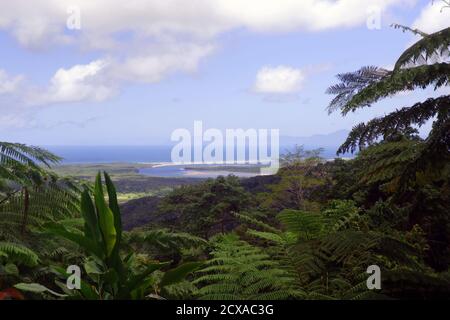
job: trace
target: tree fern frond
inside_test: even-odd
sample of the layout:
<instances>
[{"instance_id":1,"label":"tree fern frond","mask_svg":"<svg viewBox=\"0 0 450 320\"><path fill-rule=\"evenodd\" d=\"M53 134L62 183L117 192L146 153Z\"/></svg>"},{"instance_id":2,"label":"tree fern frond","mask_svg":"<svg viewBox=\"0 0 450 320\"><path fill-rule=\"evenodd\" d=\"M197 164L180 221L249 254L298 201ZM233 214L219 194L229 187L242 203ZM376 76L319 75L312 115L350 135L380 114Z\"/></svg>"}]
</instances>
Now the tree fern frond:
<instances>
[{"instance_id":1,"label":"tree fern frond","mask_svg":"<svg viewBox=\"0 0 450 320\"><path fill-rule=\"evenodd\" d=\"M431 65L423 65L401 70L382 78L377 81L372 83L351 97L351 98L341 109L344 115L361 107L370 106L379 100L383 98L391 96L399 92L410 91L419 88L423 89L431 85L436 89L450 84L450 63L436 63Z\"/></svg>"},{"instance_id":2,"label":"tree fern frond","mask_svg":"<svg viewBox=\"0 0 450 320\"><path fill-rule=\"evenodd\" d=\"M163 250L178 250L182 248L189 248L203 246L206 244L206 241L200 237L194 236L188 233L176 232L172 232L166 229L154 229L152 230L137 230L130 233L129 242L143 243L150 246Z\"/></svg>"},{"instance_id":3,"label":"tree fern frond","mask_svg":"<svg viewBox=\"0 0 450 320\"><path fill-rule=\"evenodd\" d=\"M415 29L413 30L407 27L396 25L393 26L404 30L408 30L421 35L422 39L417 42L406 50L399 58L395 64L394 71L397 71L406 65L410 64L414 64L420 59L422 63L425 62L433 56L439 56L445 59L449 57L450 35L450 27L431 34L427 34Z\"/></svg>"},{"instance_id":4,"label":"tree fern frond","mask_svg":"<svg viewBox=\"0 0 450 320\"><path fill-rule=\"evenodd\" d=\"M6 242L0 242L0 254L6 255L7 261L12 263L21 264L31 267L35 266L39 263L39 259L36 253L30 249L22 245L14 243Z\"/></svg>"},{"instance_id":5,"label":"tree fern frond","mask_svg":"<svg viewBox=\"0 0 450 320\"><path fill-rule=\"evenodd\" d=\"M239 238L233 234L218 237L214 243L215 247L212 253L213 258L207 261L205 268L197 271L197 277L193 282L200 287L196 295L202 299L214 299L220 297L226 299L260 299L262 294L270 295L275 298L284 290L285 294L290 287L288 273L281 268L277 262L272 260L258 248L238 239Z\"/></svg>"},{"instance_id":6,"label":"tree fern frond","mask_svg":"<svg viewBox=\"0 0 450 320\"><path fill-rule=\"evenodd\" d=\"M298 235L299 237L307 239L311 239L316 237L322 233L325 225L325 221L321 215L317 213L294 210L286 209L279 213L277 217L288 231Z\"/></svg>"},{"instance_id":7,"label":"tree fern frond","mask_svg":"<svg viewBox=\"0 0 450 320\"><path fill-rule=\"evenodd\" d=\"M247 224L256 226L266 231L268 231L272 233L281 233L278 229L271 226L270 225L259 220L249 216L248 214L238 213L234 213L235 216Z\"/></svg>"},{"instance_id":8,"label":"tree fern frond","mask_svg":"<svg viewBox=\"0 0 450 320\"><path fill-rule=\"evenodd\" d=\"M355 95L370 85L382 79L388 75L389 71L385 69L372 66L366 66L355 72L346 73L337 75L337 77L341 82L328 88L326 92L328 94L337 95L330 103L328 107L328 112L331 113L339 109L343 109Z\"/></svg>"},{"instance_id":9,"label":"tree fern frond","mask_svg":"<svg viewBox=\"0 0 450 320\"><path fill-rule=\"evenodd\" d=\"M438 98L430 98L423 102L417 103L410 107L406 107L393 112L385 116L373 119L366 124L362 123L354 127L345 141L338 150L338 154L342 154L348 152L353 152L358 148L362 148L375 143L381 138L388 139L396 134L402 133L412 126L421 126L438 113L449 113L450 107L450 96L442 96Z\"/></svg>"}]
</instances>

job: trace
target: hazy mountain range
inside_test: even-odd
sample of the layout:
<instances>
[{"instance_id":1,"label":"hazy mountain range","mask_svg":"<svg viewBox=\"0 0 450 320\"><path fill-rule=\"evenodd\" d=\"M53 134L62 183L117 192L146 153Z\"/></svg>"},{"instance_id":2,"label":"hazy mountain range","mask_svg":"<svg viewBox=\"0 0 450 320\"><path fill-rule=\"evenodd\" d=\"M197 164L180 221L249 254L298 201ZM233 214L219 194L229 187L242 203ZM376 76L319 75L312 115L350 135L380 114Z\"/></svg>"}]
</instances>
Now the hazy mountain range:
<instances>
[{"instance_id":1,"label":"hazy mountain range","mask_svg":"<svg viewBox=\"0 0 450 320\"><path fill-rule=\"evenodd\" d=\"M311 147L318 148L316 147L332 148L336 148L340 146L346 139L350 131L346 130L341 130L328 134L318 134L310 136L302 137L280 136L280 145L284 147L285 146L303 145L306 147Z\"/></svg>"}]
</instances>

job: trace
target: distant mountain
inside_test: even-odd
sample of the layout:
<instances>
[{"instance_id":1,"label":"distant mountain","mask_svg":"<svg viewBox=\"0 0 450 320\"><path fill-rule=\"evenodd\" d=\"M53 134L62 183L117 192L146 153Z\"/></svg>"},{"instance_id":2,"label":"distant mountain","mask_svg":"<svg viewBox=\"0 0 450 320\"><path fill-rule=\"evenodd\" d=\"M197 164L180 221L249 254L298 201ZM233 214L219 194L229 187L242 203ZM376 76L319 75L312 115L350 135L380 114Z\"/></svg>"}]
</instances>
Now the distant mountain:
<instances>
[{"instance_id":1,"label":"distant mountain","mask_svg":"<svg viewBox=\"0 0 450 320\"><path fill-rule=\"evenodd\" d=\"M310 148L317 148L321 147L326 148L336 148L340 146L346 139L350 131L346 130L341 130L328 134L318 134L310 136L304 137L300 137L280 136L280 145L283 147L291 147L295 145L303 145Z\"/></svg>"}]
</instances>

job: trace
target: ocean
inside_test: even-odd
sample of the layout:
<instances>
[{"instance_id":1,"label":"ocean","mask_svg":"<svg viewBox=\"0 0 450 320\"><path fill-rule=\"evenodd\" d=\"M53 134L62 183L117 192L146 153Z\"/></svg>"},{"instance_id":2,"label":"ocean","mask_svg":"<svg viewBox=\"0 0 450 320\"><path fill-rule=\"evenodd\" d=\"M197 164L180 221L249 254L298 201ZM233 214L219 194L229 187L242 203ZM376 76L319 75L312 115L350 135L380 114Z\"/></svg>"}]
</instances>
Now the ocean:
<instances>
[{"instance_id":1,"label":"ocean","mask_svg":"<svg viewBox=\"0 0 450 320\"><path fill-rule=\"evenodd\" d=\"M62 164L70 164L103 163L125 162L134 163L150 163L171 162L171 154L172 146L164 146L43 146L48 150L63 158ZM332 159L336 157L336 153L337 147L325 147L321 157L328 159ZM291 146L281 147L280 148L280 155L291 148ZM306 150L316 149L318 146L305 146Z\"/></svg>"},{"instance_id":2,"label":"ocean","mask_svg":"<svg viewBox=\"0 0 450 320\"><path fill-rule=\"evenodd\" d=\"M134 163L171 162L171 146L45 146L46 149L63 158L62 164L70 164L103 163L123 162Z\"/></svg>"}]
</instances>

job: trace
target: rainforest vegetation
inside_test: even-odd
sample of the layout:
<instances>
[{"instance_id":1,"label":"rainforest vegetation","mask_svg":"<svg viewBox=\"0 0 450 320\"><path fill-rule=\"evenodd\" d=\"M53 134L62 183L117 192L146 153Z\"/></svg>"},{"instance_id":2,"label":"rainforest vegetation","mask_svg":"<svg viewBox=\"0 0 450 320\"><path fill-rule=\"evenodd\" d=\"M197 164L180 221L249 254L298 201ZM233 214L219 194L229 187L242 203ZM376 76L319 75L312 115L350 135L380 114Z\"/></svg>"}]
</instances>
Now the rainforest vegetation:
<instances>
[{"instance_id":1,"label":"rainforest vegetation","mask_svg":"<svg viewBox=\"0 0 450 320\"><path fill-rule=\"evenodd\" d=\"M432 88L436 94L412 105L355 126L337 153L353 152L356 156L350 160L323 161L318 150L308 151L298 147L281 158L282 167L276 175L242 179L232 176L210 179L194 185L184 185L159 198L151 209L152 221L124 229L123 206L118 204L115 183L107 173L97 173L95 181L69 178L50 169L62 159L41 148L17 143L0 142L0 299L430 299L450 297L450 97L449 28L430 34L395 25L404 32L414 32L420 39L400 55L392 70L371 66L355 71L338 75L338 83L329 87L327 91L333 97L327 111L345 114L374 107L377 102L402 92ZM382 280L381 289L367 290L367 268L372 265L380 266ZM68 268L72 265L81 267L80 289L68 289ZM433 126L425 138L419 136L418 128L431 121Z\"/></svg>"}]
</instances>

